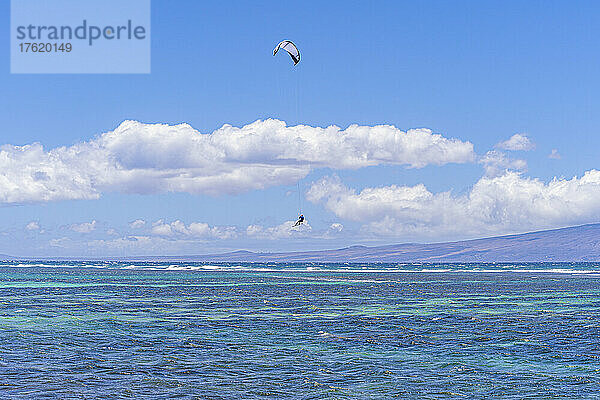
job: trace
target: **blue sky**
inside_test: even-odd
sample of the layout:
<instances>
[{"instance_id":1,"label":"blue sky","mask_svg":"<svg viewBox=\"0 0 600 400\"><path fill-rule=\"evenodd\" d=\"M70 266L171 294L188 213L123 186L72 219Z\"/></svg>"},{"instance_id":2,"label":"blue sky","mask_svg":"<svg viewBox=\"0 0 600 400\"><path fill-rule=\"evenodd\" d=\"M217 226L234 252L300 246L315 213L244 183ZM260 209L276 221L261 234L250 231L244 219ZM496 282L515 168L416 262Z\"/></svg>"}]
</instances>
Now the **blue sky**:
<instances>
[{"instance_id":1,"label":"blue sky","mask_svg":"<svg viewBox=\"0 0 600 400\"><path fill-rule=\"evenodd\" d=\"M239 248L277 250L335 247L358 243L370 244L461 239L598 221L600 198L594 173L582 181L581 176L597 167L600 83L598 2L535 1L311 2L212 2L152 0L152 73L147 75L10 75L9 2L0 2L0 18L7 22L0 38L0 88L1 143L20 146L39 142L47 150L92 141L129 119L147 124L188 124L200 134L210 134L225 124L240 127L268 118L315 127L393 125L400 132L421 128L474 145L471 160L433 162L415 169L402 160L348 168L334 164L311 165L300 183L302 207L310 225L304 232L288 232L283 228L298 215L297 179L235 193L206 194L206 190L155 190L145 194L110 183L93 199L44 200L44 196L4 202L0 209L0 252L18 255L68 255L195 254ZM278 40L294 39L304 58L295 71L285 56L272 57L271 52ZM518 133L528 144L500 145ZM550 186L553 177L570 179L567 183ZM495 165L494 171L485 169L486 153ZM251 236L249 226L260 227L262 234ZM143 228L129 226L135 220L144 220ZM421 186L436 199L413 189ZM553 149L561 156L549 159Z\"/></svg>"}]
</instances>

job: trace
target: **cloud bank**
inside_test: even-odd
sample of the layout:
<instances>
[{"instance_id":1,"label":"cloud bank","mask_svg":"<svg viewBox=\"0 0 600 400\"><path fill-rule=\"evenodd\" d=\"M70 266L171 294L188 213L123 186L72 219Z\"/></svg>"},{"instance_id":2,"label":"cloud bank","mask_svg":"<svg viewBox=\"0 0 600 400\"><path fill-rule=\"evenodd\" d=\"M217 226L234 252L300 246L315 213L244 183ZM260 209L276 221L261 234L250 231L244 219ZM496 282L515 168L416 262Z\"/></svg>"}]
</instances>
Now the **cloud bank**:
<instances>
[{"instance_id":1,"label":"cloud bank","mask_svg":"<svg viewBox=\"0 0 600 400\"><path fill-rule=\"evenodd\" d=\"M202 134L188 125L146 124L134 121L126 121L113 131L105 133L94 139L71 146L46 150L39 144L21 146L5 145L0 147L0 203L6 204L81 199L96 199L106 192L147 194L170 192L184 192L214 195L239 193L274 186L294 183L316 168L351 169L387 164L402 165L411 168L475 161L473 145L469 142L446 138L427 129L414 129L404 132L391 125L367 126L352 125L345 129L334 126L324 128L301 125L288 127L282 120L260 120L240 128L227 125L209 134Z\"/></svg>"},{"instance_id":2,"label":"cloud bank","mask_svg":"<svg viewBox=\"0 0 600 400\"><path fill-rule=\"evenodd\" d=\"M249 225L246 229L246 235L248 238L259 239L282 239L294 237L306 237L312 234L312 228L308 221L298 226L294 226L295 221L289 220L279 225L270 227L266 227L259 225Z\"/></svg>"},{"instance_id":3,"label":"cloud bank","mask_svg":"<svg viewBox=\"0 0 600 400\"><path fill-rule=\"evenodd\" d=\"M448 238L519 232L585 223L600 220L600 171L590 169L583 176L570 179L554 179L547 183L531 178L523 177L519 172L511 171L496 177L482 177L472 188L468 194L457 196L450 192L432 193L423 185L370 187L357 191L347 187L337 177L326 177L313 184L307 194L308 201L321 203L339 218L363 223L363 231L370 234L404 237L415 235L422 237L443 237Z\"/></svg>"},{"instance_id":4,"label":"cloud bank","mask_svg":"<svg viewBox=\"0 0 600 400\"><path fill-rule=\"evenodd\" d=\"M95 230L97 225L97 220L92 220L94 221L77 224L70 225L70 229L75 232L82 233L89 233Z\"/></svg>"},{"instance_id":5,"label":"cloud bank","mask_svg":"<svg viewBox=\"0 0 600 400\"><path fill-rule=\"evenodd\" d=\"M174 221L170 223L166 223L162 220L158 220L152 225L151 233L155 235L164 237L185 238L208 239L231 239L237 237L237 232L235 227L225 227L211 226L206 223L200 222L194 222L187 225L183 222L179 220Z\"/></svg>"}]
</instances>

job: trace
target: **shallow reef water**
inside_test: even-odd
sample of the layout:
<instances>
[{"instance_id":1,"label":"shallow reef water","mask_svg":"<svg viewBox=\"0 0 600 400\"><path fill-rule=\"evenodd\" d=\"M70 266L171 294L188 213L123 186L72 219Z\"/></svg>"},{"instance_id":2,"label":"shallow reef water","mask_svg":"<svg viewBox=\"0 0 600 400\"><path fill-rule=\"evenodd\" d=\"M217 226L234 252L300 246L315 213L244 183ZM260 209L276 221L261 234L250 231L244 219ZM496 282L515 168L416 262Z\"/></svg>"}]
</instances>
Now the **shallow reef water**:
<instances>
[{"instance_id":1,"label":"shallow reef water","mask_svg":"<svg viewBox=\"0 0 600 400\"><path fill-rule=\"evenodd\" d=\"M446 265L400 264L243 264L79 262L5 262L0 267L0 397L10 399L55 398L110 399L391 399L499 398L582 399L600 398L600 267L594 264L458 264Z\"/></svg>"}]
</instances>

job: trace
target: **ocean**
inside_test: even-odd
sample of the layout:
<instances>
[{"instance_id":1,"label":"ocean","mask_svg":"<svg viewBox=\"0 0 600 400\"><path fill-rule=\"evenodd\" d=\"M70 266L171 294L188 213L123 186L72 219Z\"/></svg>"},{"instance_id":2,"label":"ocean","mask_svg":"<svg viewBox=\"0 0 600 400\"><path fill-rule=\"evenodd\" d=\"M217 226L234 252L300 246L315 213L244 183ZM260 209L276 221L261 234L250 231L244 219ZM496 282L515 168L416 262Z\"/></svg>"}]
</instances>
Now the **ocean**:
<instances>
[{"instance_id":1,"label":"ocean","mask_svg":"<svg viewBox=\"0 0 600 400\"><path fill-rule=\"evenodd\" d=\"M4 262L0 264L0 399L237 399L489 399L600 399L600 264L244 264L81 262L43 262Z\"/></svg>"}]
</instances>

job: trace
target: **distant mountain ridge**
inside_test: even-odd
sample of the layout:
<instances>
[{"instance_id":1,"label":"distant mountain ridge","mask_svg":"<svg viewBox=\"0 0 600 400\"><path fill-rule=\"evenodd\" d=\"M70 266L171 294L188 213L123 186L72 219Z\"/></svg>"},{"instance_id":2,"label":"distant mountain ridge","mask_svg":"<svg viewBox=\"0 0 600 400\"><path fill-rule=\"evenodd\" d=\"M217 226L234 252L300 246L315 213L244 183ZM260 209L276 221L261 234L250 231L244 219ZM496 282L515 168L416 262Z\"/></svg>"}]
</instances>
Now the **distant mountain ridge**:
<instances>
[{"instance_id":1,"label":"distant mountain ridge","mask_svg":"<svg viewBox=\"0 0 600 400\"><path fill-rule=\"evenodd\" d=\"M243 250L219 254L179 256L145 256L92 258L88 257L17 257L6 255L0 255L0 260L91 260L187 262L307 262L371 263L375 262L390 263L421 263L479 262L483 263L506 262L600 262L600 223L549 230L462 241L426 244L410 243L370 247L358 245L330 250L295 252L254 252Z\"/></svg>"},{"instance_id":2,"label":"distant mountain ridge","mask_svg":"<svg viewBox=\"0 0 600 400\"><path fill-rule=\"evenodd\" d=\"M591 262L600 261L600 223L520 234L453 242L426 244L409 243L374 247L356 246L332 250L298 252L258 253L247 251L239 251L221 254L173 257L136 257L136 259L207 262L393 262L564 262Z\"/></svg>"}]
</instances>

